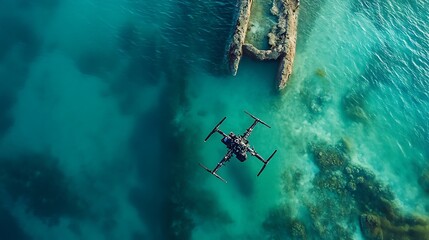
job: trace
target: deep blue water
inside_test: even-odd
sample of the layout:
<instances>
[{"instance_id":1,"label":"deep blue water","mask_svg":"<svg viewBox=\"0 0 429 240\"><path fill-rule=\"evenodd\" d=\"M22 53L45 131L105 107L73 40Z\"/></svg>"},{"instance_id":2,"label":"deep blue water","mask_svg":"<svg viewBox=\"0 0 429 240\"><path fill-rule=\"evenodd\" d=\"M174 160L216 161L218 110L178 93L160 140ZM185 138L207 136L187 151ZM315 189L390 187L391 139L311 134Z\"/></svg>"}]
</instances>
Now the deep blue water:
<instances>
[{"instance_id":1,"label":"deep blue water","mask_svg":"<svg viewBox=\"0 0 429 240\"><path fill-rule=\"evenodd\" d=\"M235 1L157 0L0 0L0 239L303 239L304 234L308 239L367 239L359 226L360 214L376 214L400 226L402 219L420 217L429 221L429 32L428 0L347 1L333 0L301 1L297 51L292 78L283 92L276 92L275 79L278 64L271 62L263 63L243 58L236 78L229 75L224 56L234 17ZM243 132L252 122L242 110L251 112L271 125L271 129L258 125L249 140L263 157L277 149L278 153L260 177L255 176L262 165L252 159L243 163L233 160L218 172L229 182L225 184L200 169L198 161L213 168L226 152L216 135L203 144L208 131L223 117L228 116L221 128L226 132Z\"/></svg>"}]
</instances>

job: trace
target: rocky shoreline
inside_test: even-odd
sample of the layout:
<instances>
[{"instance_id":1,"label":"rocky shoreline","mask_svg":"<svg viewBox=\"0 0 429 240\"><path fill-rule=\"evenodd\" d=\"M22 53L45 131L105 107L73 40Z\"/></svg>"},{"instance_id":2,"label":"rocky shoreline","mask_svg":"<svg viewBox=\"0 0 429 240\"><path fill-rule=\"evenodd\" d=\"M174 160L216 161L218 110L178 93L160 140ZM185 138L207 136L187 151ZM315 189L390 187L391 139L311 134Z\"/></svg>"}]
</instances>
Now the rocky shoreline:
<instances>
[{"instance_id":1,"label":"rocky shoreline","mask_svg":"<svg viewBox=\"0 0 429 240\"><path fill-rule=\"evenodd\" d=\"M231 72L236 75L241 57L243 52L248 55L254 58L262 61L267 60L278 60L280 63L277 79L279 91L284 88L292 72L293 61L295 56L296 41L297 35L297 29L299 6L299 0L273 0L273 4L270 10L271 13L278 18L277 24L270 31L267 36L270 49L268 50L261 50L249 43L243 43L246 37L247 29L250 17L252 0L241 0L240 4L239 13L234 33L229 47L228 58Z\"/></svg>"},{"instance_id":2,"label":"rocky shoreline","mask_svg":"<svg viewBox=\"0 0 429 240\"><path fill-rule=\"evenodd\" d=\"M239 0L239 8L237 18L235 25L235 30L230 43L228 51L228 55L229 67L231 72L235 76L237 72L239 63L241 59L243 51L242 52L242 47L244 43L251 12L252 0Z\"/></svg>"}]
</instances>

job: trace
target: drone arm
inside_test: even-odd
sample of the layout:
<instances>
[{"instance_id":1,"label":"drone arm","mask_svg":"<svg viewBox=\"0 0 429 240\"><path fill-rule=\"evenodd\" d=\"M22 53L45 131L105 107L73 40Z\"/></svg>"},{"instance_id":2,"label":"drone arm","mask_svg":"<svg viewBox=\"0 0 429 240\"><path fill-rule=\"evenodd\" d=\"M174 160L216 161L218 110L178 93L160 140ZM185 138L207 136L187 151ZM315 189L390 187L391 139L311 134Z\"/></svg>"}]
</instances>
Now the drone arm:
<instances>
[{"instance_id":1,"label":"drone arm","mask_svg":"<svg viewBox=\"0 0 429 240\"><path fill-rule=\"evenodd\" d=\"M258 122L256 119L253 123L246 131L243 135L243 138L247 139L250 135L254 128Z\"/></svg>"},{"instance_id":2,"label":"drone arm","mask_svg":"<svg viewBox=\"0 0 429 240\"><path fill-rule=\"evenodd\" d=\"M250 148L249 146L248 151L248 153L249 151L251 155L254 156L264 163L266 162L261 155L258 154L254 149L255 148Z\"/></svg>"},{"instance_id":3,"label":"drone arm","mask_svg":"<svg viewBox=\"0 0 429 240\"><path fill-rule=\"evenodd\" d=\"M253 148L249 148L248 151L253 156L254 156L264 163L264 164L261 169L258 173L257 176L259 176L263 171L268 163L275 154L277 151L276 149L267 160L264 160L262 156L257 153Z\"/></svg>"},{"instance_id":4,"label":"drone arm","mask_svg":"<svg viewBox=\"0 0 429 240\"><path fill-rule=\"evenodd\" d=\"M256 125L258 124L256 123L260 123L268 127L268 128L272 128L270 126L260 119L249 113L250 112L245 111L246 115L247 114L254 119L254 122L253 123L246 131L242 136L244 137L242 138L248 138Z\"/></svg>"},{"instance_id":5,"label":"drone arm","mask_svg":"<svg viewBox=\"0 0 429 240\"><path fill-rule=\"evenodd\" d=\"M207 171L221 180L226 183L228 182L216 173L232 156L232 150L228 150L228 151L224 157L222 159L216 166L213 170L211 170L206 167L202 164L200 162L200 166L204 168Z\"/></svg>"},{"instance_id":6,"label":"drone arm","mask_svg":"<svg viewBox=\"0 0 429 240\"><path fill-rule=\"evenodd\" d=\"M277 151L276 149L267 160L263 161L264 163L264 164L259 172L258 172L257 176L259 176L263 171L271 159L275 154Z\"/></svg>"},{"instance_id":7,"label":"drone arm","mask_svg":"<svg viewBox=\"0 0 429 240\"><path fill-rule=\"evenodd\" d=\"M228 136L226 135L228 134L226 134L222 131L219 129L217 129L218 134L219 133L224 137Z\"/></svg>"}]
</instances>

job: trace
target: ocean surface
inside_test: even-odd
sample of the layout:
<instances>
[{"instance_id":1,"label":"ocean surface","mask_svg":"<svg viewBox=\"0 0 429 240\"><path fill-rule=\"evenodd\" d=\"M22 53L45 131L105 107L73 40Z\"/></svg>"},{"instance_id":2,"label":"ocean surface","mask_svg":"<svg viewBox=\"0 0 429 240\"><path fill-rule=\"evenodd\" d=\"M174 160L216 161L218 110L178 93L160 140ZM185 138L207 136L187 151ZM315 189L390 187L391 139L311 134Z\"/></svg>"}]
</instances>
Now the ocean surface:
<instances>
[{"instance_id":1,"label":"ocean surface","mask_svg":"<svg viewBox=\"0 0 429 240\"><path fill-rule=\"evenodd\" d=\"M428 239L429 230L429 0L325 0L301 1L297 48L292 77L283 91L277 92L275 79L278 65L274 62L259 62L243 57L236 77L228 74L225 53L237 3L233 0L202 1L198 0L0 0L0 240L144 239L368 239L381 231L387 239L393 231L399 239ZM226 132L242 133L253 121L243 111L248 111L270 124L271 129L258 124L248 140L262 156L267 157L277 148L277 153L263 173L256 177L262 163L252 158L243 163L233 159L218 172L229 184L223 183L200 168L198 162L213 168L227 151L216 134L205 144L204 139L217 122L227 116L220 128ZM381 219L375 229L365 225L364 215ZM409 235L417 224L416 232L421 235Z\"/></svg>"}]
</instances>

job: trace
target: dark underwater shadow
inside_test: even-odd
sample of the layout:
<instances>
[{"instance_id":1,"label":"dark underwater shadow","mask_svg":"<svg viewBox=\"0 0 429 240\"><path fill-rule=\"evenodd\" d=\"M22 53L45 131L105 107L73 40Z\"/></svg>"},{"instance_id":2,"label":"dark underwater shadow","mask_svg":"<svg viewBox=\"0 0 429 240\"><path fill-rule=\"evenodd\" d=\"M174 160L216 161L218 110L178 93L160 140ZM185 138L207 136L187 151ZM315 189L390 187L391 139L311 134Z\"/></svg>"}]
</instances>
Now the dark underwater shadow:
<instances>
[{"instance_id":1,"label":"dark underwater shadow","mask_svg":"<svg viewBox=\"0 0 429 240\"><path fill-rule=\"evenodd\" d=\"M15 102L15 98L5 93L0 93L0 140L2 137L13 124L14 122L13 116L12 118L10 111L13 106Z\"/></svg>"},{"instance_id":2,"label":"dark underwater shadow","mask_svg":"<svg viewBox=\"0 0 429 240\"><path fill-rule=\"evenodd\" d=\"M141 184L133 188L129 194L129 201L136 209L141 219L151 230L150 237L154 239L191 239L193 229L200 223L196 219L221 225L230 223L232 221L229 215L222 209L213 193L201 188L196 180L198 167L195 160L200 158L198 151L201 141L194 142L197 130L189 126L179 125L174 120L177 111L188 111L188 100L186 92L188 81L188 69L178 56L166 60L165 70L169 84L165 87L160 95L158 104L145 114L141 115L136 123L135 130L130 140L130 148L135 157L136 166Z\"/></svg>"},{"instance_id":3,"label":"dark underwater shadow","mask_svg":"<svg viewBox=\"0 0 429 240\"><path fill-rule=\"evenodd\" d=\"M79 196L62 171L59 169L57 160L48 154L28 153L22 153L21 155L8 158L4 157L0 157L0 186L13 202L23 202L27 212L37 217L43 222L49 225L53 225L58 224L61 217L65 217L79 219L85 218L88 206L85 200Z\"/></svg>"},{"instance_id":4,"label":"dark underwater shadow","mask_svg":"<svg viewBox=\"0 0 429 240\"><path fill-rule=\"evenodd\" d=\"M8 13L3 10L0 10L0 41L0 139L13 124L14 120L11 114L11 111L16 101L16 96L18 92L24 85L29 73L30 66L39 54L42 47L42 41L27 19L21 16L14 15L13 8Z\"/></svg>"},{"instance_id":5,"label":"dark underwater shadow","mask_svg":"<svg viewBox=\"0 0 429 240\"><path fill-rule=\"evenodd\" d=\"M28 235L21 227L13 215L6 209L2 207L0 207L0 238L2 239L19 240L28 240L33 239L28 236Z\"/></svg>"},{"instance_id":6,"label":"dark underwater shadow","mask_svg":"<svg viewBox=\"0 0 429 240\"><path fill-rule=\"evenodd\" d=\"M233 184L237 191L241 193L244 197L251 198L254 193L254 184L256 173L254 174L249 170L250 164L255 164L256 160L252 157L248 155L249 159L244 162L239 162L234 157L230 160L235 162L228 165L228 171L226 171L228 174L228 183Z\"/></svg>"}]
</instances>

